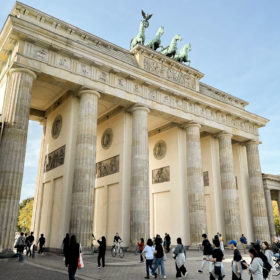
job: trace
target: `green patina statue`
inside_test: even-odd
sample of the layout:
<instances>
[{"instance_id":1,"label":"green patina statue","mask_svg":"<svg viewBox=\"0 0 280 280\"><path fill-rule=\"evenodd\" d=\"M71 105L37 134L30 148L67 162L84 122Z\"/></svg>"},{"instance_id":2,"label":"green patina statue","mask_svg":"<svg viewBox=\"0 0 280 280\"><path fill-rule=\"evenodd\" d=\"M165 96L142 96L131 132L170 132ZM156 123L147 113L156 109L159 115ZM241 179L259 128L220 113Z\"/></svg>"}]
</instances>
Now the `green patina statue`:
<instances>
[{"instance_id":1,"label":"green patina statue","mask_svg":"<svg viewBox=\"0 0 280 280\"><path fill-rule=\"evenodd\" d=\"M174 60L178 61L179 62L187 62L189 66L190 64L191 60L188 60L188 54L191 50L191 44L189 43L190 44L186 44L181 48L179 53L176 53L175 57L174 55Z\"/></svg>"},{"instance_id":2,"label":"green patina statue","mask_svg":"<svg viewBox=\"0 0 280 280\"><path fill-rule=\"evenodd\" d=\"M153 39L147 43L146 47L150 48L154 50L156 50L160 47L164 47L161 44L161 37L164 33L164 28L162 25L158 30L154 39Z\"/></svg>"},{"instance_id":3,"label":"green patina statue","mask_svg":"<svg viewBox=\"0 0 280 280\"><path fill-rule=\"evenodd\" d=\"M178 34L176 34L173 38L169 46L166 47L161 50L160 52L165 55L169 57L174 58L174 55L175 57L177 51L177 47L178 41L181 41L182 39L182 37Z\"/></svg>"},{"instance_id":4,"label":"green patina statue","mask_svg":"<svg viewBox=\"0 0 280 280\"><path fill-rule=\"evenodd\" d=\"M152 16L152 14L144 14L146 13L142 10L143 21L142 19L141 21L138 34L131 40L130 45L130 49L133 49L137 44L141 44L144 45L145 39L145 29L148 28L149 24L149 20Z\"/></svg>"}]
</instances>

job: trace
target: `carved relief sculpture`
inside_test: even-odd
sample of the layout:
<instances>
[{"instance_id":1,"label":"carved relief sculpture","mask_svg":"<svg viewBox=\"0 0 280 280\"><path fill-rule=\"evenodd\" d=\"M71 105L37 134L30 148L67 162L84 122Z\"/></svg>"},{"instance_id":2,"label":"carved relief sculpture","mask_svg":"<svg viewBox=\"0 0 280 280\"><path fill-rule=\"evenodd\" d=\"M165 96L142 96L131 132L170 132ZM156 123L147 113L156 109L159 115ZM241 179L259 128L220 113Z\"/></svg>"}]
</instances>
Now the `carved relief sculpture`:
<instances>
[{"instance_id":1,"label":"carved relief sculpture","mask_svg":"<svg viewBox=\"0 0 280 280\"><path fill-rule=\"evenodd\" d=\"M96 177L98 178L107 176L119 172L119 155L118 155L111 158L104 160L100 162L96 163Z\"/></svg>"},{"instance_id":2,"label":"carved relief sculpture","mask_svg":"<svg viewBox=\"0 0 280 280\"><path fill-rule=\"evenodd\" d=\"M168 166L152 170L152 183L154 184L161 183L165 182L170 181L170 167Z\"/></svg>"},{"instance_id":3,"label":"carved relief sculpture","mask_svg":"<svg viewBox=\"0 0 280 280\"><path fill-rule=\"evenodd\" d=\"M165 141L161 140L157 142L154 147L153 152L155 158L159 160L163 158L164 158L165 154L166 156L166 151L167 149Z\"/></svg>"},{"instance_id":4,"label":"carved relief sculpture","mask_svg":"<svg viewBox=\"0 0 280 280\"><path fill-rule=\"evenodd\" d=\"M102 136L101 143L101 144L103 148L103 149L107 149L111 146L113 139L113 132L111 128L109 128L105 130Z\"/></svg>"},{"instance_id":5,"label":"carved relief sculpture","mask_svg":"<svg viewBox=\"0 0 280 280\"><path fill-rule=\"evenodd\" d=\"M52 136L53 140L54 139L58 138L62 127L62 116L60 115L58 115L55 119L53 123L51 132Z\"/></svg>"},{"instance_id":6,"label":"carved relief sculpture","mask_svg":"<svg viewBox=\"0 0 280 280\"><path fill-rule=\"evenodd\" d=\"M52 152L45 156L44 171L45 172L47 172L55 168L64 164L65 154L65 147L66 147L65 145L61 147Z\"/></svg>"}]
</instances>

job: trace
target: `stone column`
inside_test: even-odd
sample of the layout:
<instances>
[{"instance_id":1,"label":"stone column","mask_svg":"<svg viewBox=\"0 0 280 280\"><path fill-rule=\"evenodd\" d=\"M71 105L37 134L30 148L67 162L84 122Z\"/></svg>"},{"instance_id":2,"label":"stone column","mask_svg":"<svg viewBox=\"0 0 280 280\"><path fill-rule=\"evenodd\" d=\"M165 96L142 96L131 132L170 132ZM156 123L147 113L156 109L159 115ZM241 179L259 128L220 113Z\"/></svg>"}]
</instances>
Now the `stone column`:
<instances>
[{"instance_id":1,"label":"stone column","mask_svg":"<svg viewBox=\"0 0 280 280\"><path fill-rule=\"evenodd\" d=\"M187 155L187 186L189 206L190 236L191 244L195 245L201 241L201 235L206 232L207 227L206 214L206 209L205 200L203 179L202 170L202 160L200 138L200 125L196 123L191 123L186 126Z\"/></svg>"},{"instance_id":2,"label":"stone column","mask_svg":"<svg viewBox=\"0 0 280 280\"><path fill-rule=\"evenodd\" d=\"M130 244L134 246L139 238L143 237L145 240L150 237L150 219L149 188L149 162L148 139L148 117L149 109L140 105L136 105L131 109L132 115L132 139L131 184L131 196L130 219Z\"/></svg>"},{"instance_id":3,"label":"stone column","mask_svg":"<svg viewBox=\"0 0 280 280\"><path fill-rule=\"evenodd\" d=\"M255 239L265 240L269 240L270 238L268 218L265 199L264 194L264 190L261 169L259 156L258 143L257 141L250 141L246 143L247 158L248 166L250 191L251 207L253 223L253 227Z\"/></svg>"},{"instance_id":4,"label":"stone column","mask_svg":"<svg viewBox=\"0 0 280 280\"><path fill-rule=\"evenodd\" d=\"M27 69L19 68L10 69L9 90L9 97L8 108L5 108L5 115L2 121L5 121L5 125L0 145L0 231L0 252L4 252L13 248L13 244L17 221L19 201L20 198L25 156L30 107L31 93L33 82L36 77L35 73Z\"/></svg>"},{"instance_id":5,"label":"stone column","mask_svg":"<svg viewBox=\"0 0 280 280\"><path fill-rule=\"evenodd\" d=\"M221 180L222 196L223 209L224 213L225 232L226 242L233 239L238 241L240 237L241 233L241 226L239 208L238 192L237 191L235 178L233 158L232 145L232 135L226 132L222 132L218 134L219 144L220 171Z\"/></svg>"},{"instance_id":6,"label":"stone column","mask_svg":"<svg viewBox=\"0 0 280 280\"><path fill-rule=\"evenodd\" d=\"M276 233L274 220L272 204L271 193L270 189L265 189L265 195L267 210L269 226L270 233L271 239L271 241L273 237L276 236ZM269 239L268 242L270 241Z\"/></svg>"},{"instance_id":7,"label":"stone column","mask_svg":"<svg viewBox=\"0 0 280 280\"><path fill-rule=\"evenodd\" d=\"M98 106L99 93L93 90L87 89L83 89L78 94L80 98L80 108L78 126L74 172L74 179L72 193L72 201L70 223L70 230L71 234L75 234L79 243L84 247L88 248L91 244L91 236L93 228L94 193L96 170L96 142L97 128Z\"/></svg>"}]
</instances>

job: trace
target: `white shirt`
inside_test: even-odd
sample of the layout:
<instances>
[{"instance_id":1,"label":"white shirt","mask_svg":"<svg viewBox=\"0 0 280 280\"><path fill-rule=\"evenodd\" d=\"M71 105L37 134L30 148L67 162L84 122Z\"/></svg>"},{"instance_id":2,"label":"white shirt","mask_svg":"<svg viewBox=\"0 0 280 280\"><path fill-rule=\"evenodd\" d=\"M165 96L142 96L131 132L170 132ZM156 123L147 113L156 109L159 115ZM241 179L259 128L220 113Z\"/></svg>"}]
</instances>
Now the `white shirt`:
<instances>
[{"instance_id":1,"label":"white shirt","mask_svg":"<svg viewBox=\"0 0 280 280\"><path fill-rule=\"evenodd\" d=\"M148 260L153 260L154 258L154 254L155 248L152 246L150 246L146 245L142 253L145 254L145 258Z\"/></svg>"}]
</instances>

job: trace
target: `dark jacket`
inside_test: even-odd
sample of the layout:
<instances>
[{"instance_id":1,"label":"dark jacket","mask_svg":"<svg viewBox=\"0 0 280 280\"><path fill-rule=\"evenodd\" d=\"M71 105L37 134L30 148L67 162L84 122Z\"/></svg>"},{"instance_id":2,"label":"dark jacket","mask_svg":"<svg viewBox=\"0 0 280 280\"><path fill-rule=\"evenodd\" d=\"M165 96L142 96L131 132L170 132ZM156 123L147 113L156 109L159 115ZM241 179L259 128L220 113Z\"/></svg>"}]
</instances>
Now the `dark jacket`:
<instances>
[{"instance_id":1,"label":"dark jacket","mask_svg":"<svg viewBox=\"0 0 280 280\"><path fill-rule=\"evenodd\" d=\"M106 250L106 242L98 240L97 242L99 243L99 254L105 254Z\"/></svg>"},{"instance_id":2,"label":"dark jacket","mask_svg":"<svg viewBox=\"0 0 280 280\"><path fill-rule=\"evenodd\" d=\"M67 265L68 265L75 268L76 267L78 266L78 262L80 251L80 247L79 243L74 244L76 245L70 245L67 251Z\"/></svg>"}]
</instances>

